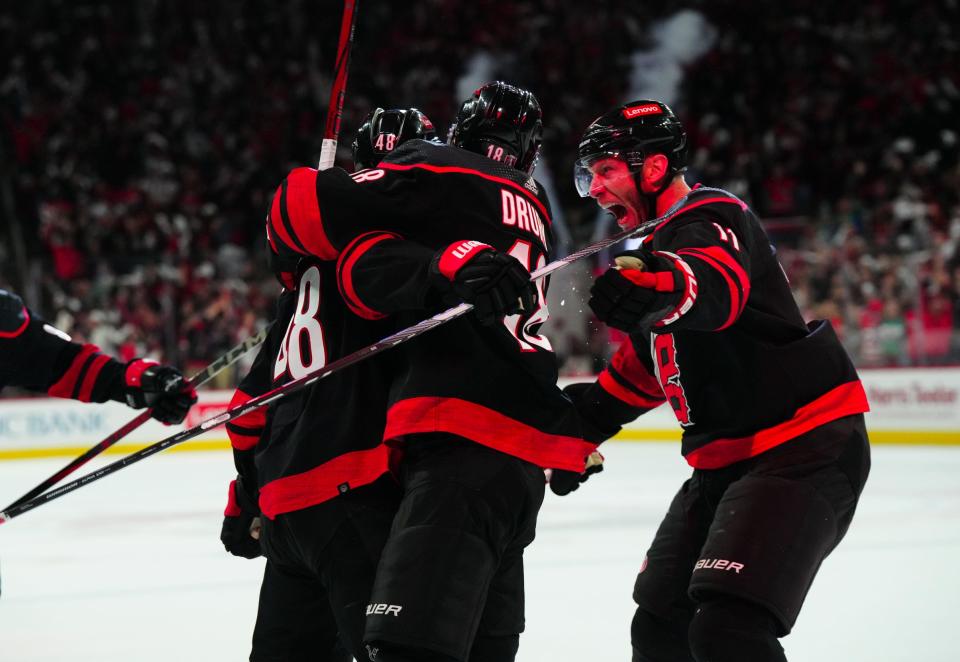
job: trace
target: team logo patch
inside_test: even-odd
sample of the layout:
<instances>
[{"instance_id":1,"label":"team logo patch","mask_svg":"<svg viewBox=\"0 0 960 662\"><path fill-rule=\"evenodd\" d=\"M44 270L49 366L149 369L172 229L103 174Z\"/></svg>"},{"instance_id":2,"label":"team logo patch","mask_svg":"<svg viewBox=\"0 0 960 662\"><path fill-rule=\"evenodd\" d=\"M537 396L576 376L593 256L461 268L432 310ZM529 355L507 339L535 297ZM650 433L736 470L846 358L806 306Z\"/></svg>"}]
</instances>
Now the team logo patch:
<instances>
[{"instance_id":1,"label":"team logo patch","mask_svg":"<svg viewBox=\"0 0 960 662\"><path fill-rule=\"evenodd\" d=\"M641 116L661 114L664 112L663 111L659 104L651 103L626 108L621 112L626 119L632 119Z\"/></svg>"}]
</instances>

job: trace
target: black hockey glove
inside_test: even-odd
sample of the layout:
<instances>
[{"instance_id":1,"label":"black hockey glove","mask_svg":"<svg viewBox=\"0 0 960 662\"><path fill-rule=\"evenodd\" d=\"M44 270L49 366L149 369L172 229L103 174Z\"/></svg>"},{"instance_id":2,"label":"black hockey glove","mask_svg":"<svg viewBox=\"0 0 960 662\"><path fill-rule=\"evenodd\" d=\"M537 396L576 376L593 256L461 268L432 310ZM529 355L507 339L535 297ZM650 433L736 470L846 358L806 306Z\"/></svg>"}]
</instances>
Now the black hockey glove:
<instances>
[{"instance_id":1,"label":"black hockey glove","mask_svg":"<svg viewBox=\"0 0 960 662\"><path fill-rule=\"evenodd\" d=\"M592 287L589 305L599 319L609 326L629 333L641 330L649 330L669 316L680 306L686 287L686 278L673 259L645 250L635 250L616 255L617 266L609 269L595 281Z\"/></svg>"},{"instance_id":2,"label":"black hockey glove","mask_svg":"<svg viewBox=\"0 0 960 662\"><path fill-rule=\"evenodd\" d=\"M590 476L603 471L603 465L604 457L598 451L594 451L588 457L585 464L585 471L581 473L571 471L554 469L551 471L550 484L550 489L559 496L564 496L578 489L580 485L586 481Z\"/></svg>"},{"instance_id":3,"label":"black hockey glove","mask_svg":"<svg viewBox=\"0 0 960 662\"><path fill-rule=\"evenodd\" d=\"M537 291L528 271L512 256L498 252L489 245L476 241L461 241L453 244L435 254L430 266L431 279L442 289L451 290L462 301L473 305L475 315L482 324L491 325L500 321L505 315L534 310L537 302Z\"/></svg>"},{"instance_id":4,"label":"black hockey glove","mask_svg":"<svg viewBox=\"0 0 960 662\"><path fill-rule=\"evenodd\" d=\"M139 409L146 407L152 407L151 417L166 424L176 424L182 422L192 405L196 403L197 397L195 389L187 383L182 374L178 369L149 360L135 359L125 365L122 383L112 399L123 402L132 408Z\"/></svg>"},{"instance_id":5,"label":"black hockey glove","mask_svg":"<svg viewBox=\"0 0 960 662\"><path fill-rule=\"evenodd\" d=\"M262 552L259 539L260 535L260 515L256 497L248 492L240 477L230 483L228 493L228 502L224 512L224 518L220 538L227 552L236 556L251 559L261 556Z\"/></svg>"}]
</instances>

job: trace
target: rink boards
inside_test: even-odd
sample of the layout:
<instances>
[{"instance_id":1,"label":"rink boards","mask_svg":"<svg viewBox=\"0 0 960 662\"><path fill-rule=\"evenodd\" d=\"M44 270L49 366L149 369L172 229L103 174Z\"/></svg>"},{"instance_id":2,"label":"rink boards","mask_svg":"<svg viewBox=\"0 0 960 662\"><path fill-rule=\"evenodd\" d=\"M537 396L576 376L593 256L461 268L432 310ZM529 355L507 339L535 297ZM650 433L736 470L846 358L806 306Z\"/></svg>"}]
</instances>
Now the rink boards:
<instances>
[{"instance_id":1,"label":"rink boards","mask_svg":"<svg viewBox=\"0 0 960 662\"><path fill-rule=\"evenodd\" d=\"M960 445L960 368L863 370L861 374L871 406L867 419L871 442L876 443L939 445ZM53 398L0 399L0 460L76 455L101 440L133 417L132 411L118 403L94 405ZM616 439L632 441L674 441L680 439L680 429L669 408L660 407L627 426ZM132 433L108 452L125 454L178 432L181 426L168 427L152 421ZM209 391L200 393L200 400L185 421L185 426L193 426L224 411L232 394L228 391ZM221 426L190 441L173 447L168 451L227 449L225 430ZM563 379L564 384L585 379Z\"/></svg>"}]
</instances>

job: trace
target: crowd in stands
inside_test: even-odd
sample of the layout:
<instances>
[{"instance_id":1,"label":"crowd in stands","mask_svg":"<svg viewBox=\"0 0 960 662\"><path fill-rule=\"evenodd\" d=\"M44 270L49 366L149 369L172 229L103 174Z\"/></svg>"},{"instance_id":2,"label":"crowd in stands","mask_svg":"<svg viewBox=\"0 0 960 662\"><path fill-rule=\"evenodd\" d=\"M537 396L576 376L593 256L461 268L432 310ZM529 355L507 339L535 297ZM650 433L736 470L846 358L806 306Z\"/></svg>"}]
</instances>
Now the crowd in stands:
<instances>
[{"instance_id":1,"label":"crowd in stands","mask_svg":"<svg viewBox=\"0 0 960 662\"><path fill-rule=\"evenodd\" d=\"M323 129L342 2L331 0L281 3L165 0L119 4L99 0L49 1L0 8L0 214L3 224L0 277L64 330L127 358L148 353L195 370L253 332L269 318L278 287L267 272L262 250L262 224L268 200L289 167L316 163ZM831 318L860 366L940 365L960 362L960 127L960 12L955 2L872 0L852 4L791 1L769 5L720 0L688 3L715 29L716 38L708 52L686 65L675 106L688 127L692 158L688 179L726 188L747 200L764 219L806 316ZM360 9L338 164L350 167L348 144L363 115L374 106L420 106L445 132L469 67L485 61L487 75L534 89L546 112L544 159L574 243L588 242L597 211L567 184L579 133L598 113L626 99L631 53L651 47L649 28L677 7L644 8L621 0L594 3L431 0L417 3L367 3ZM596 368L612 347L604 333L586 321L559 329L568 372Z\"/></svg>"}]
</instances>

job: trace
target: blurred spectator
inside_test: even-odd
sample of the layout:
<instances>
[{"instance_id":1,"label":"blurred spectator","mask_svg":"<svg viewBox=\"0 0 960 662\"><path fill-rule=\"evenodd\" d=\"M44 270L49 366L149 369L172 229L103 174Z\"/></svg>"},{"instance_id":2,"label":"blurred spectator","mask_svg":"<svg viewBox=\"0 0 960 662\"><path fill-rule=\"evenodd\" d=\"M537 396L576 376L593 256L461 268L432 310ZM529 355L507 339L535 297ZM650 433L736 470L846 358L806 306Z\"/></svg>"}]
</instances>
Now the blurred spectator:
<instances>
[{"instance_id":1,"label":"blurred spectator","mask_svg":"<svg viewBox=\"0 0 960 662\"><path fill-rule=\"evenodd\" d=\"M320 143L342 3L331 0L112 3L105 0L49 1L5 4L0 10L0 140L0 185L13 193L2 212L17 222L33 265L23 274L6 265L0 278L30 283L42 300L31 302L78 337L126 356L149 354L194 370L263 324L277 290L260 256L265 204L288 168L315 163ZM773 4L694 0L683 5L698 10L718 32L713 48L686 65L676 108L688 127L692 180L727 188L749 202L766 221L805 315L831 318L859 363L867 366L960 362L960 218L958 5L930 0L869 0L855 5L793 1ZM599 111L624 99L635 54L651 47L649 27L676 8L612 0L589 3L431 0L423 3L367 3L360 13L341 138L341 160L353 129L371 106L419 106L443 128L472 76L506 79L537 91L546 113L545 160L575 244L589 241L596 213L565 184L580 132ZM572 372L599 368L609 348L606 334L581 316L565 315L558 344ZM566 296L567 306L582 306L583 286Z\"/></svg>"}]
</instances>

